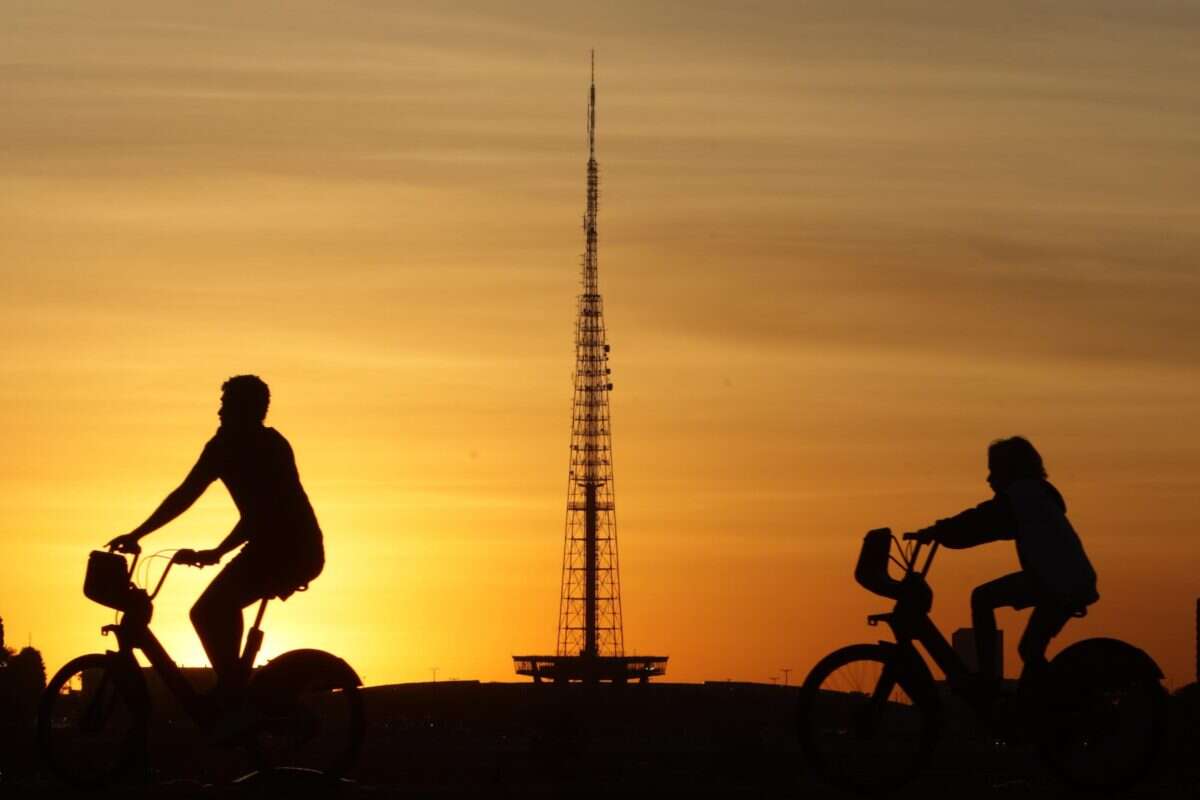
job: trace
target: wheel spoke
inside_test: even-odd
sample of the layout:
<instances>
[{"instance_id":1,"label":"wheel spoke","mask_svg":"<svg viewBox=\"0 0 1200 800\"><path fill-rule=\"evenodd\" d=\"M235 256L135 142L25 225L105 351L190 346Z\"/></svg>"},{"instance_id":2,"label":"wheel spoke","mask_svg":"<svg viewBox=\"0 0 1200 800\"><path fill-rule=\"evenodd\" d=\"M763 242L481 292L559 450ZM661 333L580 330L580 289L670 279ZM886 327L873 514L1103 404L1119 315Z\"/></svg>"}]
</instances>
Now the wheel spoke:
<instances>
[{"instance_id":1,"label":"wheel spoke","mask_svg":"<svg viewBox=\"0 0 1200 800\"><path fill-rule=\"evenodd\" d=\"M899 681L886 661L895 650L881 646L861 645L845 648L832 654L817 665L807 679L802 692L799 718L801 742L810 762L823 777L839 785L856 790L875 790L898 786L912 776L924 763L932 746L933 709L915 704L903 679Z\"/></svg>"}]
</instances>

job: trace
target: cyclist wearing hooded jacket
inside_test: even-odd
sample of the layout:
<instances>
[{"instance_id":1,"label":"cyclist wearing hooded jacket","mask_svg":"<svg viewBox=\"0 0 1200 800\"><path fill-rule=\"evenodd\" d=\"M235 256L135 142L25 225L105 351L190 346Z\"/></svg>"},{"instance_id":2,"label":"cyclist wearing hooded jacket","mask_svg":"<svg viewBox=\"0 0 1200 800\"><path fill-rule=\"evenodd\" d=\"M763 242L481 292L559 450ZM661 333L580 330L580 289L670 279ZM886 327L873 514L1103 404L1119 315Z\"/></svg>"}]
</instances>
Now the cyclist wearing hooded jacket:
<instances>
[{"instance_id":1,"label":"cyclist wearing hooded jacket","mask_svg":"<svg viewBox=\"0 0 1200 800\"><path fill-rule=\"evenodd\" d=\"M988 447L988 482L996 496L978 505L914 533L919 542L935 542L955 550L1000 540L1015 540L1021 570L985 583L972 592L971 607L981 681L994 682L1003 676L995 674L997 661L995 609L1008 606L1018 610L1034 607L1017 649L1026 669L1037 669L1045 664L1045 649L1070 618L1098 600L1096 574L1066 514L1066 502L1048 479L1040 454L1027 439L1017 436L995 441Z\"/></svg>"}]
</instances>

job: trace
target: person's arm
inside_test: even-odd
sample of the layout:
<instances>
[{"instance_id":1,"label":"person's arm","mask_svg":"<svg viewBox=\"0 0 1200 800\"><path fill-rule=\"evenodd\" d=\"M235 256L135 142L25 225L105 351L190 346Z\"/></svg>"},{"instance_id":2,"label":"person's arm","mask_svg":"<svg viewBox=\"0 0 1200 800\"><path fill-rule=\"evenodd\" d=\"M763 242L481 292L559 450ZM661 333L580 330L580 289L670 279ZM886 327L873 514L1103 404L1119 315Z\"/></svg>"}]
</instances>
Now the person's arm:
<instances>
[{"instance_id":1,"label":"person's arm","mask_svg":"<svg viewBox=\"0 0 1200 800\"><path fill-rule=\"evenodd\" d=\"M170 522L189 508L203 493L217 476L211 467L210 445L204 451L196 464L178 487L169 494L146 520L129 533L115 538L109 542L107 546L117 548L136 547L140 539Z\"/></svg>"},{"instance_id":2,"label":"person's arm","mask_svg":"<svg viewBox=\"0 0 1200 800\"><path fill-rule=\"evenodd\" d=\"M216 548L196 551L190 550L182 550L177 553L176 560L182 563L200 567L218 564L224 555L240 546L248 540L245 527L244 520L240 520Z\"/></svg>"},{"instance_id":3,"label":"person's arm","mask_svg":"<svg viewBox=\"0 0 1200 800\"><path fill-rule=\"evenodd\" d=\"M994 541L1014 538L1015 520L1007 498L997 496L959 514L939 521L933 525L916 532L923 541L934 541L952 549L963 549Z\"/></svg>"},{"instance_id":4,"label":"person's arm","mask_svg":"<svg viewBox=\"0 0 1200 800\"><path fill-rule=\"evenodd\" d=\"M211 551L215 554L218 560L225 555L240 546L248 540L244 520L240 520L231 531L219 545Z\"/></svg>"}]
</instances>

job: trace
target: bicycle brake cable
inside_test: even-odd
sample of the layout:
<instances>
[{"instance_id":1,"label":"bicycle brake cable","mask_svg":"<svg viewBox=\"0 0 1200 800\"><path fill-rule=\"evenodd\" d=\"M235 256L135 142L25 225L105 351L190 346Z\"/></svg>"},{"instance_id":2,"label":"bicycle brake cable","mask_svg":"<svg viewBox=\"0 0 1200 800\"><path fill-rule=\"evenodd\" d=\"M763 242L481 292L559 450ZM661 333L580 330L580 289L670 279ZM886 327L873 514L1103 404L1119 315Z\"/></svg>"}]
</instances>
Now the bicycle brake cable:
<instances>
[{"instance_id":1,"label":"bicycle brake cable","mask_svg":"<svg viewBox=\"0 0 1200 800\"><path fill-rule=\"evenodd\" d=\"M134 578L140 582L142 588L146 588L149 584L149 580L151 576L151 564L156 559L164 558L168 559L172 558L174 553L178 552L179 548L167 548L156 552L143 559L139 568L139 575ZM164 555L168 553L173 555Z\"/></svg>"}]
</instances>

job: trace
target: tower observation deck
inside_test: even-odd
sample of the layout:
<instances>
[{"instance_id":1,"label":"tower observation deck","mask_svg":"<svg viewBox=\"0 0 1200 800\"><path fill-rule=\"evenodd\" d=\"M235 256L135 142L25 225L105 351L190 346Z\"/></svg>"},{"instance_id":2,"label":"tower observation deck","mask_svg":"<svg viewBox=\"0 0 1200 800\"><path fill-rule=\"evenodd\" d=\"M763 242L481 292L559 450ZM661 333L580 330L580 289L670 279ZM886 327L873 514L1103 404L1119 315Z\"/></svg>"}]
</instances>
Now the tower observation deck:
<instances>
[{"instance_id":1,"label":"tower observation deck","mask_svg":"<svg viewBox=\"0 0 1200 800\"><path fill-rule=\"evenodd\" d=\"M581 292L577 299L575 339L576 358L564 545L556 655L513 657L517 673L540 681L625 682L665 674L666 656L625 656L624 651L613 477L609 401L611 371L602 300L598 284L597 225L598 201L598 167L595 155L595 89L594 54L587 118L588 148L586 210L583 219L585 249L582 259Z\"/></svg>"}]
</instances>

